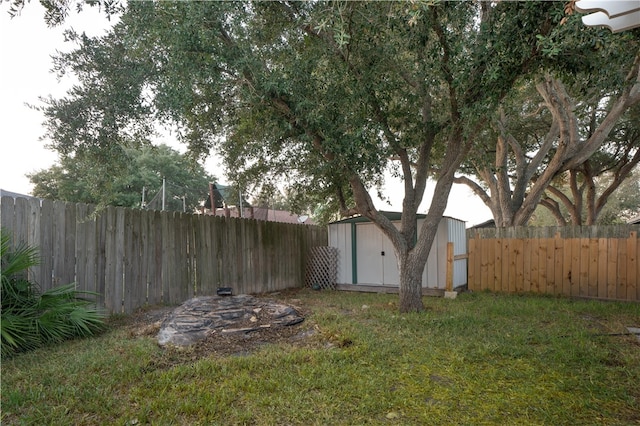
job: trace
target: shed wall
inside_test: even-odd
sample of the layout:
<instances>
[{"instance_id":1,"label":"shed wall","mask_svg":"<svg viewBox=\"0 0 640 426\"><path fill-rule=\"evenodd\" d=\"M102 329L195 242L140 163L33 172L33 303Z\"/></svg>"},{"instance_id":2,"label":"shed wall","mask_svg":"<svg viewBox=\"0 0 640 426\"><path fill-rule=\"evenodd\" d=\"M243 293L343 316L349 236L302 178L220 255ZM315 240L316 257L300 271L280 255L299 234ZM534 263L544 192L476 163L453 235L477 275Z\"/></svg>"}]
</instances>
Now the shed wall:
<instances>
[{"instance_id":1,"label":"shed wall","mask_svg":"<svg viewBox=\"0 0 640 426\"><path fill-rule=\"evenodd\" d=\"M329 246L337 248L339 252L338 256L337 275L337 283L353 284L352 273L353 275L353 268L351 226L353 224L347 223L339 223L328 226L329 242Z\"/></svg>"},{"instance_id":2,"label":"shed wall","mask_svg":"<svg viewBox=\"0 0 640 426\"><path fill-rule=\"evenodd\" d=\"M422 285L423 288L438 288L440 263L439 242L440 235L442 231L442 224L440 224L432 246L430 250L423 274ZM419 218L417 225L418 227L418 233L425 220Z\"/></svg>"},{"instance_id":3,"label":"shed wall","mask_svg":"<svg viewBox=\"0 0 640 426\"><path fill-rule=\"evenodd\" d=\"M455 219L449 218L447 225L448 229L447 232L449 241L454 243L454 256L467 255L467 242L465 222ZM454 267L453 284L454 288L462 286L467 284L468 271L467 266L469 260L465 258L454 261Z\"/></svg>"},{"instance_id":4,"label":"shed wall","mask_svg":"<svg viewBox=\"0 0 640 426\"><path fill-rule=\"evenodd\" d=\"M386 285L398 286L399 278L395 253L389 241L373 223L331 223L328 228L329 238L329 245L335 247L339 250L338 271L338 284ZM462 255L467 253L465 222L456 219L445 217L440 223L423 272L423 288L442 289L446 288L446 251L448 242L454 242L454 255ZM465 285L467 281L467 259L461 259L454 262L454 287ZM355 275L353 268L353 254L354 250L357 258ZM418 229L422 224L424 219L418 219ZM352 241L354 231L356 235L356 241Z\"/></svg>"},{"instance_id":5,"label":"shed wall","mask_svg":"<svg viewBox=\"0 0 640 426\"><path fill-rule=\"evenodd\" d=\"M376 225L370 222L364 222L355 224L356 234L356 242L357 270L356 279L358 283L377 285L383 285L398 286L400 282L399 275L399 269L393 246L389 238L379 230Z\"/></svg>"}]
</instances>

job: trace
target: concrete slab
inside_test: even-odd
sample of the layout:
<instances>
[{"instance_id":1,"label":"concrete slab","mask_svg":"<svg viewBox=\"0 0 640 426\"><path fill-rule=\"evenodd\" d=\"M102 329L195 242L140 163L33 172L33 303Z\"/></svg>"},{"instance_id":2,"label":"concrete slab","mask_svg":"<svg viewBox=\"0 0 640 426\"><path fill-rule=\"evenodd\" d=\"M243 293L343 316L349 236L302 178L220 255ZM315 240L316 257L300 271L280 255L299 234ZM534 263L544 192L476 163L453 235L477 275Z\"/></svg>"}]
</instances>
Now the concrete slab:
<instances>
[{"instance_id":1,"label":"concrete slab","mask_svg":"<svg viewBox=\"0 0 640 426\"><path fill-rule=\"evenodd\" d=\"M632 327L626 327L629 333L633 333L640 342L640 328Z\"/></svg>"}]
</instances>

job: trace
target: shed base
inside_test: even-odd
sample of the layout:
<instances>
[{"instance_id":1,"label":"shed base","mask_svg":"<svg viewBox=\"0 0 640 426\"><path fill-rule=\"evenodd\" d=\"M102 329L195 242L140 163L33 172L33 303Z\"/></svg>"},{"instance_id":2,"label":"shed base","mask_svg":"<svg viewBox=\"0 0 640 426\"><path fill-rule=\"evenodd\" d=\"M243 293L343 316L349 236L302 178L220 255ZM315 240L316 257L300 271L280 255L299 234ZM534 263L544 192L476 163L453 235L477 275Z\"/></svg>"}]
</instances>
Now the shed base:
<instances>
[{"instance_id":1,"label":"shed base","mask_svg":"<svg viewBox=\"0 0 640 426\"><path fill-rule=\"evenodd\" d=\"M444 298L449 299L454 299L457 297L458 293L457 291L445 291L444 294Z\"/></svg>"},{"instance_id":2,"label":"shed base","mask_svg":"<svg viewBox=\"0 0 640 426\"><path fill-rule=\"evenodd\" d=\"M335 289L343 291L366 292L398 294L399 292L399 287L395 286L376 285L354 284L337 284ZM444 289L422 288L422 292L423 296L443 297L445 291Z\"/></svg>"}]
</instances>

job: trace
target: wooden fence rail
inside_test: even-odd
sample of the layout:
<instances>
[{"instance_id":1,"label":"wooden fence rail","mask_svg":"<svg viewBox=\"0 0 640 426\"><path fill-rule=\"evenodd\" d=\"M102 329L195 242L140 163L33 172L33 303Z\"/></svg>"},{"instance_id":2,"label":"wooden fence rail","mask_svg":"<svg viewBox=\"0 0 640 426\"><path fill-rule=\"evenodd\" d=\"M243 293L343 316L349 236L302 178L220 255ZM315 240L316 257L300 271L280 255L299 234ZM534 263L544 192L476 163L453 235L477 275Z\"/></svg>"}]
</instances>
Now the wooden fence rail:
<instances>
[{"instance_id":1,"label":"wooden fence rail","mask_svg":"<svg viewBox=\"0 0 640 426\"><path fill-rule=\"evenodd\" d=\"M149 211L110 207L97 211L91 205L22 198L2 197L0 201L0 223L12 236L14 242L23 242L39 248L40 264L30 271L30 277L44 290L63 284L75 282L78 289L99 293L98 304L110 313L122 312L129 313L146 304L178 304L194 296L215 294L218 287L232 287L234 294L270 292L303 285L307 253L311 247L327 245L327 231L322 227L169 212Z\"/></svg>"},{"instance_id":2,"label":"wooden fence rail","mask_svg":"<svg viewBox=\"0 0 640 426\"><path fill-rule=\"evenodd\" d=\"M479 232L473 230L468 233L469 258L468 285L470 290L487 290L512 293L527 292L616 300L640 301L640 274L638 226L626 226L607 229L603 228L567 229L558 230L552 237L550 232L543 230L538 235L520 236L517 230L483 230Z\"/></svg>"}]
</instances>

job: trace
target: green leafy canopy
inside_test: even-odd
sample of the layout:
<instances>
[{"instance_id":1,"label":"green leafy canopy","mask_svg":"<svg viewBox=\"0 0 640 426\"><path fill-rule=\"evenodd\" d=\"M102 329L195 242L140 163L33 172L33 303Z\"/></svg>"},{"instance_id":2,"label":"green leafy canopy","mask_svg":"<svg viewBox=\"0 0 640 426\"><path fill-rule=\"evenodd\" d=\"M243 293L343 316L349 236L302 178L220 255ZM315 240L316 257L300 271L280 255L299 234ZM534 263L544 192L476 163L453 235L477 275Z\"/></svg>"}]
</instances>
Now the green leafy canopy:
<instances>
[{"instance_id":1,"label":"green leafy canopy","mask_svg":"<svg viewBox=\"0 0 640 426\"><path fill-rule=\"evenodd\" d=\"M197 157L216 149L226 162L228 176L239 185L272 185L282 180L296 192L322 202L322 210L369 216L390 239L400 263L402 310L421 310L418 290L420 278L457 169L486 125L486 118L519 78L543 66L535 35L549 36L557 4L534 2L158 2L130 2L111 34L97 39L81 38L78 50L61 56L62 68L82 74L87 83L59 103L51 101L47 109L50 136L62 148L75 152L139 141L145 137L145 120L162 121L176 125L180 138ZM388 168L395 168L404 181L403 219L399 229L377 210L368 191L380 185ZM429 175L437 180L425 225L418 231L415 216L424 196ZM64 111L92 112L91 119Z\"/></svg>"}]
</instances>

